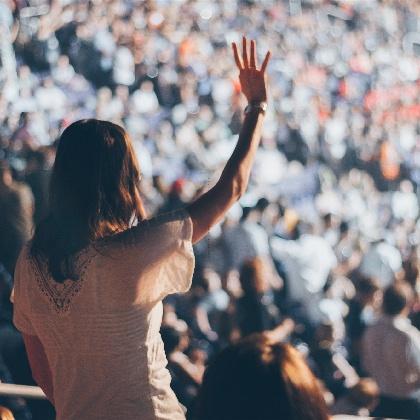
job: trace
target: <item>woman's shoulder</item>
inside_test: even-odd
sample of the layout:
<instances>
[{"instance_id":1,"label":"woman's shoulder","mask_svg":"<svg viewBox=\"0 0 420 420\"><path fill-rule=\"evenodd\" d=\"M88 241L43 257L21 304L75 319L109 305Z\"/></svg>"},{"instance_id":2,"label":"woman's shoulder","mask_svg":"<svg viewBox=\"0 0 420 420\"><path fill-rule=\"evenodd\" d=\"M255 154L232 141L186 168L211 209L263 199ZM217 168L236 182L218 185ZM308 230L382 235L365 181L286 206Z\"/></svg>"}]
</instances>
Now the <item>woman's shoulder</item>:
<instances>
[{"instance_id":1,"label":"woman's shoulder","mask_svg":"<svg viewBox=\"0 0 420 420\"><path fill-rule=\"evenodd\" d=\"M162 240L167 240L176 238L190 240L192 236L192 221L186 209L182 209L171 212L157 215L151 218L139 221L135 226L123 232L118 233L99 241L99 246L126 245L135 245L147 239L148 245L152 245L154 238L159 239L157 242L163 245Z\"/></svg>"},{"instance_id":2,"label":"woman's shoulder","mask_svg":"<svg viewBox=\"0 0 420 420\"><path fill-rule=\"evenodd\" d=\"M188 211L184 208L169 212L163 213L155 216L149 219L144 220L139 224L147 227L155 227L167 224L176 223L184 223L190 221L190 216Z\"/></svg>"}]
</instances>

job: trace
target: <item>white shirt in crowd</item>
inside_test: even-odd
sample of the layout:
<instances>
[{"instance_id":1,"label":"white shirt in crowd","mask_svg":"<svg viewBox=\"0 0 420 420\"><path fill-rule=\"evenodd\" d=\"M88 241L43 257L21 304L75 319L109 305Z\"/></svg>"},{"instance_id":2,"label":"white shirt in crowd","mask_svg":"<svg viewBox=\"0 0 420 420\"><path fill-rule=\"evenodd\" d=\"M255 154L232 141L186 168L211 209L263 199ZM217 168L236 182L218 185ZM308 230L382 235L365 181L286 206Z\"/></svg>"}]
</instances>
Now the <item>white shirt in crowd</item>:
<instances>
[{"instance_id":1,"label":"white shirt in crowd","mask_svg":"<svg viewBox=\"0 0 420 420\"><path fill-rule=\"evenodd\" d=\"M270 254L268 235L264 228L255 222L245 221L232 228L225 231L224 235L224 239L230 252L230 266L234 267L239 269L246 260L250 260L256 257L268 257Z\"/></svg>"},{"instance_id":2,"label":"white shirt in crowd","mask_svg":"<svg viewBox=\"0 0 420 420\"><path fill-rule=\"evenodd\" d=\"M337 265L337 260L333 251L330 245L324 238L314 235L304 235L296 241L287 240L279 238L272 238L271 245L274 257L280 260L285 264L287 273L293 277L294 271L299 278L295 278L290 279L291 285L295 285L296 290L291 291L293 299L300 300L304 292L302 287L311 294L320 292L326 283L329 273ZM296 265L297 270L288 270L291 265Z\"/></svg>"},{"instance_id":3,"label":"white shirt in crowd","mask_svg":"<svg viewBox=\"0 0 420 420\"><path fill-rule=\"evenodd\" d=\"M361 273L365 276L376 278L384 289L387 287L394 281L396 273L402 269L402 259L400 251L394 246L384 241L383 241L372 246L364 255L360 268Z\"/></svg>"},{"instance_id":4,"label":"white shirt in crowd","mask_svg":"<svg viewBox=\"0 0 420 420\"><path fill-rule=\"evenodd\" d=\"M331 270L337 265L337 260L333 250L329 243L322 237L307 234L302 236L297 240L287 240L279 238L273 238L270 243L273 257L281 262L284 266L287 276L287 287L289 298L293 301L301 303L304 307L308 315L314 322L319 321L324 318L319 306L319 301L320 293L325 285Z\"/></svg>"},{"instance_id":5,"label":"white shirt in crowd","mask_svg":"<svg viewBox=\"0 0 420 420\"><path fill-rule=\"evenodd\" d=\"M377 323L368 328L363 338L362 363L368 374L377 382L382 394L390 397L401 398L412 398L420 401L420 331L415 328L406 317L398 316L394 317L386 316L382 316Z\"/></svg>"}]
</instances>

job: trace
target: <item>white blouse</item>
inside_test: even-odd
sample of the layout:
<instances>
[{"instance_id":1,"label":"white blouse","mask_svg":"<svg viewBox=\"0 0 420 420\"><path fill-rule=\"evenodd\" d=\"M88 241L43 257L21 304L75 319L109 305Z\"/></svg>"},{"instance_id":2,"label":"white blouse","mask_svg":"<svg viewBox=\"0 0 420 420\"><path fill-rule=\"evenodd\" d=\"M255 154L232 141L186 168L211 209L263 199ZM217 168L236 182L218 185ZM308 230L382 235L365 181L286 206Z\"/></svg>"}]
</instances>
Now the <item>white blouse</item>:
<instances>
[{"instance_id":1,"label":"white blouse","mask_svg":"<svg viewBox=\"0 0 420 420\"><path fill-rule=\"evenodd\" d=\"M62 284L55 282L48 274L45 265L29 257L28 246L22 251L17 264L14 287L14 322L17 328L24 333L37 336L44 347L52 374L54 401L58 420L185 420L185 415L170 386L170 377L161 337L159 332L162 319L162 301L168 294L187 291L190 287L194 268L194 256L192 246L192 220L184 210L142 222L134 228L105 240L93 244L78 254L76 265L81 273L78 281L67 280Z\"/></svg>"}]
</instances>

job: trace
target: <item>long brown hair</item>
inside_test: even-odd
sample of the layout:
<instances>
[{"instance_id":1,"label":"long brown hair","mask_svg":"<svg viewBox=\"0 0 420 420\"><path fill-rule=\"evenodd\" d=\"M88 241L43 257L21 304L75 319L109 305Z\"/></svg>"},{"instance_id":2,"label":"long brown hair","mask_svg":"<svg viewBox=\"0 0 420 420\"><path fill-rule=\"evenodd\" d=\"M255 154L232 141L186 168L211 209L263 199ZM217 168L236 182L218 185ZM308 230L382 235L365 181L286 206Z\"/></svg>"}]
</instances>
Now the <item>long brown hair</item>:
<instances>
[{"instance_id":1,"label":"long brown hair","mask_svg":"<svg viewBox=\"0 0 420 420\"><path fill-rule=\"evenodd\" d=\"M200 420L328 420L329 416L323 396L317 381L303 358L297 350L288 344L274 343L263 334L254 334L227 348L218 355L206 370L198 399L197 409L193 419Z\"/></svg>"},{"instance_id":2,"label":"long brown hair","mask_svg":"<svg viewBox=\"0 0 420 420\"><path fill-rule=\"evenodd\" d=\"M50 181L50 199L48 215L36 228L30 251L35 258L41 256L47 259L49 272L57 282L62 282L66 279L78 280L78 277L71 263L71 257L91 242L130 228L136 219L140 220L145 216L140 197L140 171L129 136L123 128L113 123L94 119L76 121L66 128L59 139L57 153Z\"/></svg>"}]
</instances>

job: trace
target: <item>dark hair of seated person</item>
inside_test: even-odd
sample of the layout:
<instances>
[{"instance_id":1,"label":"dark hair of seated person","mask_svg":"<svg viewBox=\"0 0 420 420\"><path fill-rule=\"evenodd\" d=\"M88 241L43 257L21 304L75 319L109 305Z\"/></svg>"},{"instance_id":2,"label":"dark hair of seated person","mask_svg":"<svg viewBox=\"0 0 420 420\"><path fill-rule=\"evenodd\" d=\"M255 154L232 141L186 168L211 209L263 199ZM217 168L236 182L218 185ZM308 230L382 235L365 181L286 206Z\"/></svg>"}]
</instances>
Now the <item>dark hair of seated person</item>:
<instances>
[{"instance_id":1,"label":"dark hair of seated person","mask_svg":"<svg viewBox=\"0 0 420 420\"><path fill-rule=\"evenodd\" d=\"M396 316L402 313L410 304L413 300L413 293L411 287L407 283L403 282L399 282L388 287L385 291L383 296L383 300L382 307L384 314L391 316Z\"/></svg>"},{"instance_id":2,"label":"dark hair of seated person","mask_svg":"<svg viewBox=\"0 0 420 420\"><path fill-rule=\"evenodd\" d=\"M281 343L272 343L264 334L255 334L244 339L222 351L213 361L206 370L198 399L194 420L327 420L329 416L324 399L316 378L310 370L301 354L290 345Z\"/></svg>"}]
</instances>

